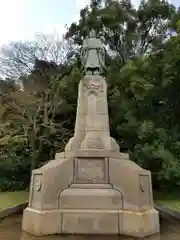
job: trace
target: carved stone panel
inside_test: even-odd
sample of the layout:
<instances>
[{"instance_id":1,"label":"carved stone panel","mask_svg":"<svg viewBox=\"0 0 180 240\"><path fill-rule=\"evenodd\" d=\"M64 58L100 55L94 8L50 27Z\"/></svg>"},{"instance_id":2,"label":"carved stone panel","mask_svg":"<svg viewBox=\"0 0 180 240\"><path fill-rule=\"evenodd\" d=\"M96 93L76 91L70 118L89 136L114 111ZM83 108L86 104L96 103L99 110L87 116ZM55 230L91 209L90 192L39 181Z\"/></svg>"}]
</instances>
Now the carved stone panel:
<instances>
[{"instance_id":1,"label":"carved stone panel","mask_svg":"<svg viewBox=\"0 0 180 240\"><path fill-rule=\"evenodd\" d=\"M83 159L80 158L76 159L76 166L75 181L79 183L104 183L106 180L106 166L105 162L107 160L103 158L101 159L94 159L90 158L88 159L81 158Z\"/></svg>"},{"instance_id":2,"label":"carved stone panel","mask_svg":"<svg viewBox=\"0 0 180 240\"><path fill-rule=\"evenodd\" d=\"M151 183L149 175L141 174L139 175L140 191L140 206L144 208L148 207L152 205L152 198L151 187Z\"/></svg>"},{"instance_id":3,"label":"carved stone panel","mask_svg":"<svg viewBox=\"0 0 180 240\"><path fill-rule=\"evenodd\" d=\"M40 209L41 207L41 198L42 194L41 196L42 182L42 176L43 178L42 174L34 174L33 176L32 187L31 185L32 192L30 193L31 199L31 206L35 208Z\"/></svg>"},{"instance_id":4,"label":"carved stone panel","mask_svg":"<svg viewBox=\"0 0 180 240\"><path fill-rule=\"evenodd\" d=\"M103 85L102 83L90 82L88 83L84 83L83 85L85 92L87 89L88 93L89 91L93 91L97 93L102 92L104 92Z\"/></svg>"},{"instance_id":5,"label":"carved stone panel","mask_svg":"<svg viewBox=\"0 0 180 240\"><path fill-rule=\"evenodd\" d=\"M36 179L34 185L35 191L37 191L37 192L41 190L42 182L42 180L40 179Z\"/></svg>"}]
</instances>

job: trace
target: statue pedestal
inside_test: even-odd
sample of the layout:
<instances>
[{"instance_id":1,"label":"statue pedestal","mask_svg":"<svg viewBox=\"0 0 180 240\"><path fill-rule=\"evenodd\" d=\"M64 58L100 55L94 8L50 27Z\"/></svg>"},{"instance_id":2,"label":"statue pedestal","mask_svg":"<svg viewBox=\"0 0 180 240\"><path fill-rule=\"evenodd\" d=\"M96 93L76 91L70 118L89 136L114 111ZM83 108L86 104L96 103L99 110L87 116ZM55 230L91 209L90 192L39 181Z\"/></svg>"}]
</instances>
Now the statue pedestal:
<instances>
[{"instance_id":1,"label":"statue pedestal","mask_svg":"<svg viewBox=\"0 0 180 240\"><path fill-rule=\"evenodd\" d=\"M86 76L79 84L78 104L74 137L70 139L65 148L65 152L56 154L56 158L37 170L33 171L32 175L29 202L29 206L24 211L22 229L25 231L39 236L53 234L121 234L142 238L159 232L159 218L158 213L153 207L153 202L151 180L151 176L150 172L143 169L133 162L129 160L128 154L124 154L119 151L119 147L115 140L110 136L107 104L106 87L106 82L101 76Z\"/></svg>"},{"instance_id":2,"label":"statue pedestal","mask_svg":"<svg viewBox=\"0 0 180 240\"><path fill-rule=\"evenodd\" d=\"M151 185L151 176L149 171L144 170L128 159L128 155L105 150L80 150L78 151L71 151L55 155L56 159L51 161L41 168L33 171L30 194L29 205L24 211L22 229L37 236L53 234L120 234L139 237L139 238L154 234L159 232L159 218L158 213L153 207L153 203ZM42 186L35 189L34 185Z\"/></svg>"}]
</instances>

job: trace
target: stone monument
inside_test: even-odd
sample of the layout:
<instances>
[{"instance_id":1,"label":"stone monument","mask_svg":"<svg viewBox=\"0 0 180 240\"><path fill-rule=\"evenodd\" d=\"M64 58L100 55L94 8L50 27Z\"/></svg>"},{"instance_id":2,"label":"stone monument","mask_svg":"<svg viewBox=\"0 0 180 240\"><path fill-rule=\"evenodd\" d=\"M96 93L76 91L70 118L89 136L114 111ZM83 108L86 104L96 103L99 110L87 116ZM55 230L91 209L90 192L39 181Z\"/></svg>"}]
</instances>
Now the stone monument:
<instances>
[{"instance_id":1,"label":"stone monument","mask_svg":"<svg viewBox=\"0 0 180 240\"><path fill-rule=\"evenodd\" d=\"M42 167L33 171L31 179L29 202L28 206L24 211L23 215L22 230L38 236L54 234L112 234L133 236L142 238L159 232L159 216L157 211L153 207L153 201L151 180L151 176L150 172L143 169L133 162L129 160L128 154L121 153L117 142L110 136L107 97L107 85L105 80L102 76L105 66L105 52L101 39L97 39L93 30L90 36L84 40L82 51L82 61L84 72L84 77L79 84L77 111L74 135L69 141L66 146L64 152L56 154L55 160L50 161Z\"/></svg>"}]
</instances>

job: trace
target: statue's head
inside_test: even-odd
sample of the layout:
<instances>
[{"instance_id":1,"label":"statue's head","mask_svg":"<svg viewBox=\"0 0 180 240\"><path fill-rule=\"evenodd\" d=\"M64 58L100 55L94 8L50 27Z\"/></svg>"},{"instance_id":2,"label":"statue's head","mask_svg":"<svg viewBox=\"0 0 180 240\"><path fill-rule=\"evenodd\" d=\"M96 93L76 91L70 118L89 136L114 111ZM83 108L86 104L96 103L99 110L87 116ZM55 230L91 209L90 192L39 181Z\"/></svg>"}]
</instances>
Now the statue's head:
<instances>
[{"instance_id":1,"label":"statue's head","mask_svg":"<svg viewBox=\"0 0 180 240\"><path fill-rule=\"evenodd\" d=\"M97 37L96 32L94 29L92 29L89 34L89 36L84 39L83 44L83 49L93 49L91 48L97 49L101 49L103 50L104 48L103 43L101 39Z\"/></svg>"},{"instance_id":2,"label":"statue's head","mask_svg":"<svg viewBox=\"0 0 180 240\"><path fill-rule=\"evenodd\" d=\"M93 28L90 32L89 37L90 38L96 38L96 32Z\"/></svg>"}]
</instances>

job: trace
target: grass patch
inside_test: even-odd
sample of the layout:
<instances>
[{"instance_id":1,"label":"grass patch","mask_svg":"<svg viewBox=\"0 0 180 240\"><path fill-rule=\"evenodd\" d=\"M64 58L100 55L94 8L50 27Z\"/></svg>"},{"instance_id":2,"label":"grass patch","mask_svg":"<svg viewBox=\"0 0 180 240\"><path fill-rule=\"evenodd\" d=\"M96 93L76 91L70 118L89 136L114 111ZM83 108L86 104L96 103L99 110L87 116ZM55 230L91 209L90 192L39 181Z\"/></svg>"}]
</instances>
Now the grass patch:
<instances>
[{"instance_id":1,"label":"grass patch","mask_svg":"<svg viewBox=\"0 0 180 240\"><path fill-rule=\"evenodd\" d=\"M2 209L10 207L14 205L17 205L23 203L28 200L29 192L25 191L16 191L14 192L0 192L0 209Z\"/></svg>"},{"instance_id":2,"label":"grass patch","mask_svg":"<svg viewBox=\"0 0 180 240\"><path fill-rule=\"evenodd\" d=\"M155 204L165 205L166 206L174 210L180 211L180 194L174 193L154 193L154 200Z\"/></svg>"}]
</instances>

